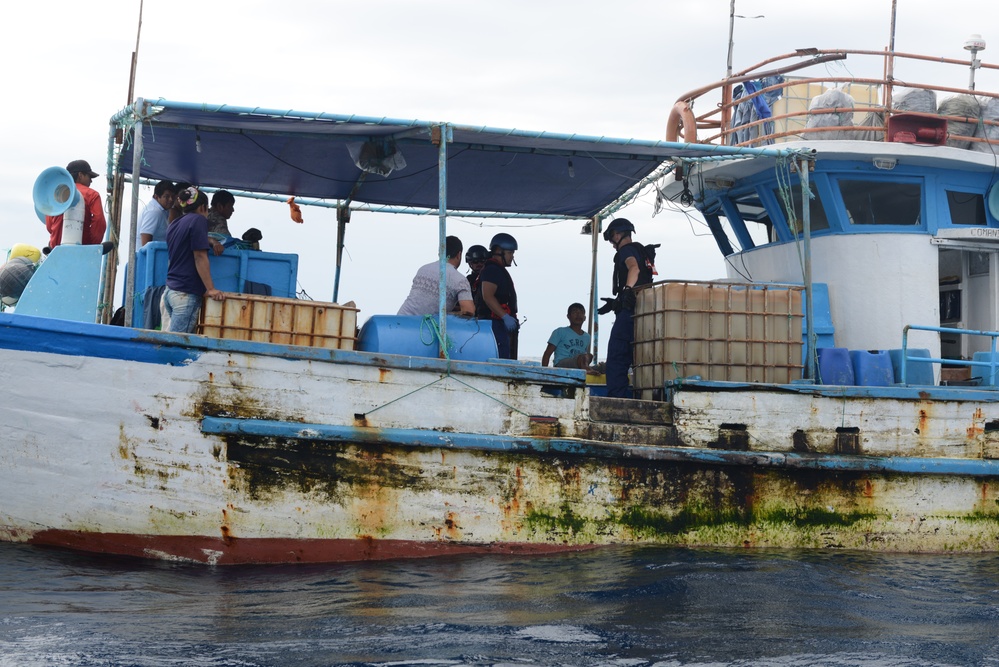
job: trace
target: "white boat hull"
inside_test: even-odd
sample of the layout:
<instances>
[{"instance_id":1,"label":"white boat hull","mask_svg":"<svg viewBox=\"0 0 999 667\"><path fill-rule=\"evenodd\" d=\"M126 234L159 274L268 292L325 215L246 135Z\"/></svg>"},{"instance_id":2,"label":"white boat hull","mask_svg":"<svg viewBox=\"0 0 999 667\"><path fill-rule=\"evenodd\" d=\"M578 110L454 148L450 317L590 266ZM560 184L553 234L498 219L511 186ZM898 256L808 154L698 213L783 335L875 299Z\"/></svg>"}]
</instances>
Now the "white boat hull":
<instances>
[{"instance_id":1,"label":"white boat hull","mask_svg":"<svg viewBox=\"0 0 999 667\"><path fill-rule=\"evenodd\" d=\"M6 433L0 453L0 539L104 552L211 563L329 561L422 556L456 552L545 552L620 543L866 549L902 551L991 550L999 547L999 478L991 425L999 413L991 392L973 391L963 400L923 401L842 388L774 388L726 383L680 388L670 404L590 399L582 389L581 374L529 366L454 362L206 339L0 315L3 389L0 414ZM858 425L843 436L842 424ZM566 397L550 395L559 386Z\"/></svg>"}]
</instances>

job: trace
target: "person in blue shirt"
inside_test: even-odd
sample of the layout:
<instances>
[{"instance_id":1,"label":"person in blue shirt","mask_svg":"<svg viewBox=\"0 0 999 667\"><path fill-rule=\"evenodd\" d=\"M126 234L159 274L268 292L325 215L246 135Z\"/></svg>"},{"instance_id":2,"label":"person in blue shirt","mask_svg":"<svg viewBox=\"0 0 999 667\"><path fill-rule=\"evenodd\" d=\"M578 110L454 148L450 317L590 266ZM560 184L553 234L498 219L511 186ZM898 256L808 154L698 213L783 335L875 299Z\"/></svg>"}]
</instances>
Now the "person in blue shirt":
<instances>
[{"instance_id":1,"label":"person in blue shirt","mask_svg":"<svg viewBox=\"0 0 999 667\"><path fill-rule=\"evenodd\" d=\"M179 193L177 198L182 207L183 216L168 225L167 232L168 265L165 291L161 303L163 331L191 333L195 331L204 296L221 302L225 295L214 287L208 256L209 247L207 214L208 200L205 194L190 186Z\"/></svg>"},{"instance_id":2,"label":"person in blue shirt","mask_svg":"<svg viewBox=\"0 0 999 667\"><path fill-rule=\"evenodd\" d=\"M542 366L548 366L553 354L555 367L585 369L589 366L592 356L589 352L590 340L590 335L583 330L582 325L586 318L585 307L579 303L573 303L568 307L567 314L569 326L557 328L552 332L542 358Z\"/></svg>"},{"instance_id":3,"label":"person in blue shirt","mask_svg":"<svg viewBox=\"0 0 999 667\"><path fill-rule=\"evenodd\" d=\"M177 189L175 184L168 180L162 180L156 184L152 199L147 205L143 212L138 225L138 231L140 239L140 247L152 241L165 241L169 211L175 203Z\"/></svg>"}]
</instances>

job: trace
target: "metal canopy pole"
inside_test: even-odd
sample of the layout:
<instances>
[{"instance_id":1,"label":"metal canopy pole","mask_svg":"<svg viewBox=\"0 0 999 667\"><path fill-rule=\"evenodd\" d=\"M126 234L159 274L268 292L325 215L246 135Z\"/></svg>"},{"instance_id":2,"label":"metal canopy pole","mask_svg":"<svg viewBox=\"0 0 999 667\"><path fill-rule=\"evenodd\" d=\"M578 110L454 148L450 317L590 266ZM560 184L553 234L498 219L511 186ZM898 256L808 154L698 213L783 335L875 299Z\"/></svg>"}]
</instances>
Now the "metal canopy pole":
<instances>
[{"instance_id":1,"label":"metal canopy pole","mask_svg":"<svg viewBox=\"0 0 999 667\"><path fill-rule=\"evenodd\" d=\"M345 226L350 217L350 209L348 203L338 203L336 210L337 230L336 253L336 262L332 300L336 303L339 303L339 289L342 265L342 255L344 247L345 230Z\"/></svg>"},{"instance_id":2,"label":"metal canopy pole","mask_svg":"<svg viewBox=\"0 0 999 667\"><path fill-rule=\"evenodd\" d=\"M453 139L451 126L445 123L434 127L432 131L432 141L438 145L439 203L439 354L440 358L447 358L446 305L446 273L447 259L446 255L447 189L447 144Z\"/></svg>"},{"instance_id":3,"label":"metal canopy pole","mask_svg":"<svg viewBox=\"0 0 999 667\"><path fill-rule=\"evenodd\" d=\"M807 377L814 382L818 381L815 365L817 354L816 349L817 339L814 327L813 310L813 297L811 267L810 230L810 202L809 159L802 157L799 162L799 177L802 193L802 206L804 250L804 276L806 307L805 315L807 338Z\"/></svg>"},{"instance_id":4,"label":"metal canopy pole","mask_svg":"<svg viewBox=\"0 0 999 667\"><path fill-rule=\"evenodd\" d=\"M135 273L136 241L140 179L143 145L143 124L144 102L142 98L137 98L134 105L134 110L136 121L133 126L133 156L131 186L131 198L128 255L130 268L127 273L125 301L125 316L126 322L133 322L133 308L136 277Z\"/></svg>"},{"instance_id":5,"label":"metal canopy pole","mask_svg":"<svg viewBox=\"0 0 999 667\"><path fill-rule=\"evenodd\" d=\"M593 356L592 365L597 363L599 338L598 334L599 328L597 313L598 291L597 278L598 242L602 218L598 215L591 218L589 223L591 236L591 277L589 315L589 331L591 338L591 347L590 352Z\"/></svg>"}]
</instances>

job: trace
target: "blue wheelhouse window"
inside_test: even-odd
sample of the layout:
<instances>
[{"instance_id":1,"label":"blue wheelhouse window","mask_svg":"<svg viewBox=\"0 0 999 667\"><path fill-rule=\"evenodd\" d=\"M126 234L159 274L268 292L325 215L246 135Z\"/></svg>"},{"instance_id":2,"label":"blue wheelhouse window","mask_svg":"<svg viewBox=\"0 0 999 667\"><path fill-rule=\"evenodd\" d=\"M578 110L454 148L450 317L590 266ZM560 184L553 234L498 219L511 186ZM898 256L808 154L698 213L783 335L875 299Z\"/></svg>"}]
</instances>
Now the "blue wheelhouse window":
<instances>
[{"instance_id":1,"label":"blue wheelhouse window","mask_svg":"<svg viewBox=\"0 0 999 667\"><path fill-rule=\"evenodd\" d=\"M774 194L781 208L792 234L799 235L803 232L802 200L800 184L795 184L794 188L784 194L790 196L783 196L781 188L775 189ZM810 231L814 232L829 229L830 225L819 193L814 183L810 183L810 189L813 196L809 201ZM790 203L791 211L787 210Z\"/></svg>"},{"instance_id":2,"label":"blue wheelhouse window","mask_svg":"<svg viewBox=\"0 0 999 667\"><path fill-rule=\"evenodd\" d=\"M776 240L773 223L765 206L755 191L752 191L733 196L727 201L722 204L724 208L742 249L746 249L769 243Z\"/></svg>"},{"instance_id":3,"label":"blue wheelhouse window","mask_svg":"<svg viewBox=\"0 0 999 667\"><path fill-rule=\"evenodd\" d=\"M976 226L987 226L984 195L977 193L973 193L949 190L946 190L947 202L950 214L951 223L955 225Z\"/></svg>"},{"instance_id":4,"label":"blue wheelhouse window","mask_svg":"<svg viewBox=\"0 0 999 667\"><path fill-rule=\"evenodd\" d=\"M844 180L839 180L839 187L850 225L874 225L915 226L920 224L921 216L922 188L918 182L863 180Z\"/></svg>"}]
</instances>

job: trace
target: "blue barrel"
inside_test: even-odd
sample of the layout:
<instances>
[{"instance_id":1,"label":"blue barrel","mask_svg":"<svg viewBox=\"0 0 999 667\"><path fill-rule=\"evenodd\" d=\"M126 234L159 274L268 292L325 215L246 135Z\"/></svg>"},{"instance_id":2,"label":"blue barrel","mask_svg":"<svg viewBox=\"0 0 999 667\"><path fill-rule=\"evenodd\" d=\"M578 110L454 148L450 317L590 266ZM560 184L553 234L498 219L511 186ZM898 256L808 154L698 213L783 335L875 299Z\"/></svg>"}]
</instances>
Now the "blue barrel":
<instances>
[{"instance_id":1,"label":"blue barrel","mask_svg":"<svg viewBox=\"0 0 999 667\"><path fill-rule=\"evenodd\" d=\"M909 360L906 364L906 383L913 385L934 385L933 364L926 362L918 362ZM892 364L895 383L901 383L903 358L902 349L891 349L889 354ZM917 348L910 348L906 352L909 357L931 358L929 349Z\"/></svg>"},{"instance_id":2,"label":"blue barrel","mask_svg":"<svg viewBox=\"0 0 999 667\"><path fill-rule=\"evenodd\" d=\"M822 384L829 385L855 385L854 373L849 351L845 348L817 348L819 377Z\"/></svg>"},{"instance_id":3,"label":"blue barrel","mask_svg":"<svg viewBox=\"0 0 999 667\"><path fill-rule=\"evenodd\" d=\"M885 350L851 350L850 353L856 384L860 386L891 386L894 382L894 372L889 353Z\"/></svg>"},{"instance_id":4,"label":"blue barrel","mask_svg":"<svg viewBox=\"0 0 999 667\"><path fill-rule=\"evenodd\" d=\"M434 358L439 358L437 317L386 315L374 315L367 320L360 330L357 347L360 351ZM447 316L446 323L446 335L452 344L448 354L451 359L470 361L485 361L497 357L497 348L490 321Z\"/></svg>"}]
</instances>

